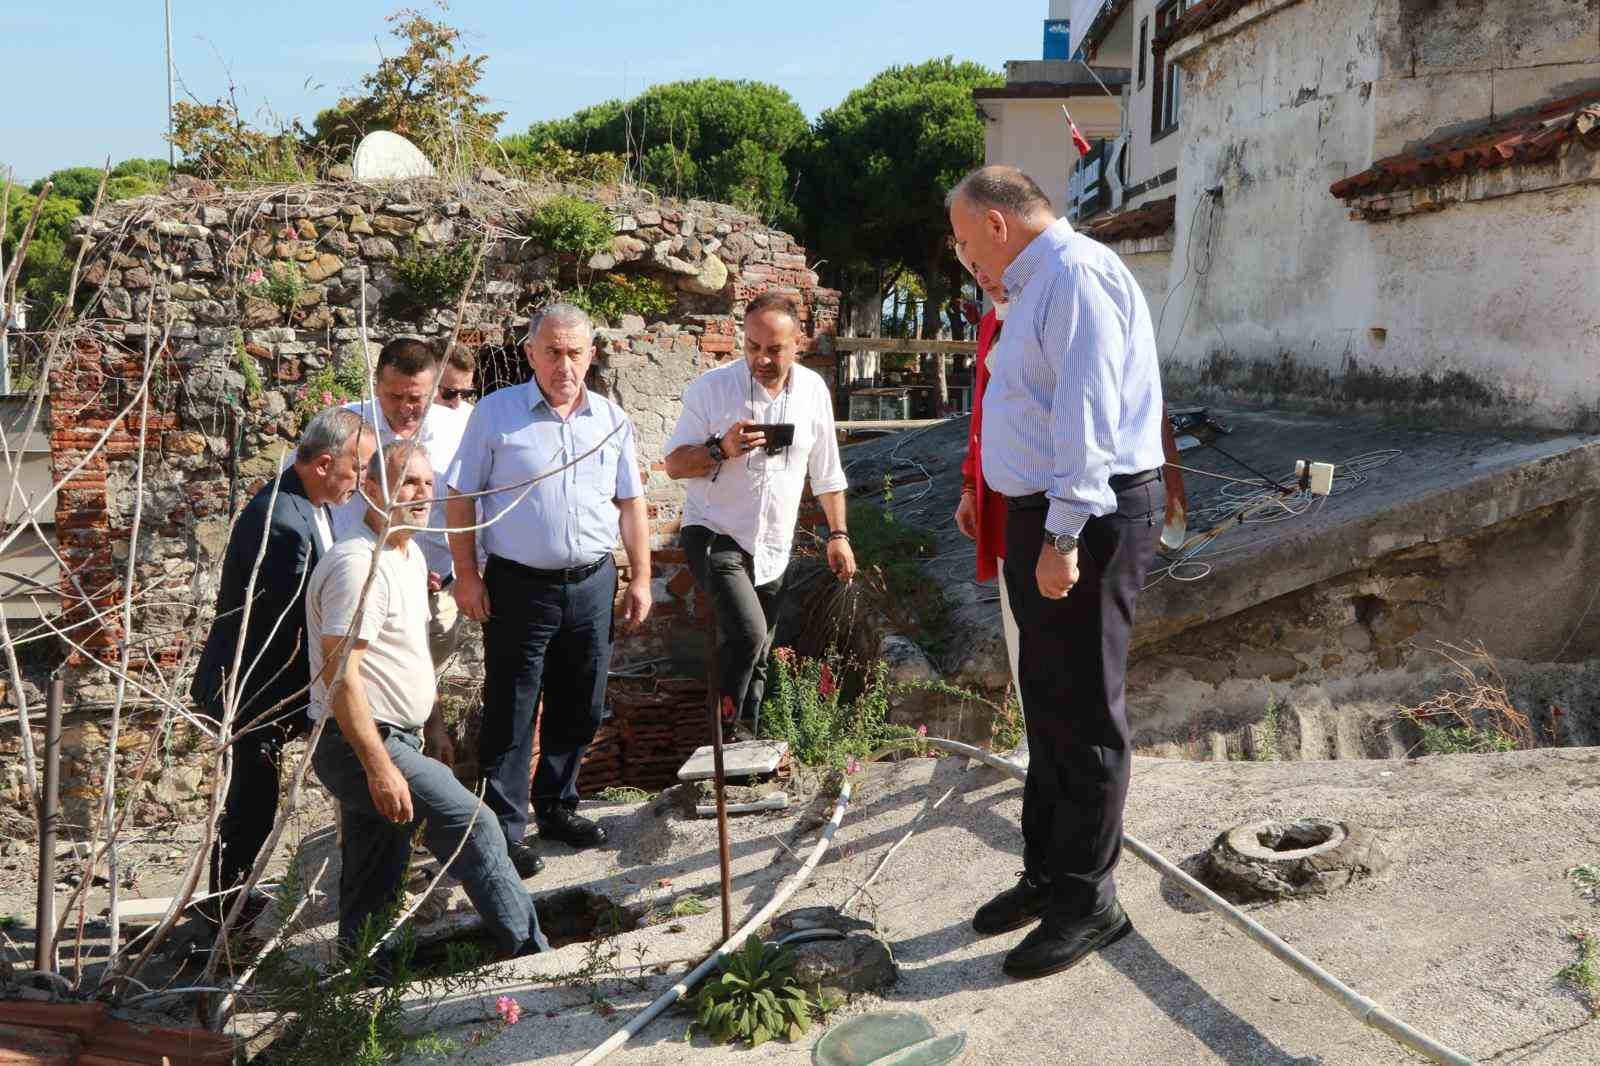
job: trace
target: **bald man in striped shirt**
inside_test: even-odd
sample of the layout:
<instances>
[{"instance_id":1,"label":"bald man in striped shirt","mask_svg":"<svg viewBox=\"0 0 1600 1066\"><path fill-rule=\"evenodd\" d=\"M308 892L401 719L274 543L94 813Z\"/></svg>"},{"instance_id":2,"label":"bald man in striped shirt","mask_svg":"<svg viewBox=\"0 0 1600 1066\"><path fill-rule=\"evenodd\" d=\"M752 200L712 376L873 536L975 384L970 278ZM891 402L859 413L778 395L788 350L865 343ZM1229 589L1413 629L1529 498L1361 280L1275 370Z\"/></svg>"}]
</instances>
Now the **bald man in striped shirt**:
<instances>
[{"instance_id":1,"label":"bald man in striped shirt","mask_svg":"<svg viewBox=\"0 0 1600 1066\"><path fill-rule=\"evenodd\" d=\"M946 201L957 249L975 269L1000 280L1013 301L1005 330L992 352L984 408L983 476L990 487L1007 498L1006 588L1019 631L1019 676L1031 757L1023 805L1024 869L1017 884L979 908L972 926L986 936L1039 923L1005 959L1004 972L1021 980L1061 972L1132 931L1116 896L1113 874L1119 855L1132 752L1124 706L1124 678L1137 598L1160 535L1162 395L1150 312L1137 282L1116 254L1057 219L1040 187L1015 167L989 166L968 174Z\"/></svg>"}]
</instances>

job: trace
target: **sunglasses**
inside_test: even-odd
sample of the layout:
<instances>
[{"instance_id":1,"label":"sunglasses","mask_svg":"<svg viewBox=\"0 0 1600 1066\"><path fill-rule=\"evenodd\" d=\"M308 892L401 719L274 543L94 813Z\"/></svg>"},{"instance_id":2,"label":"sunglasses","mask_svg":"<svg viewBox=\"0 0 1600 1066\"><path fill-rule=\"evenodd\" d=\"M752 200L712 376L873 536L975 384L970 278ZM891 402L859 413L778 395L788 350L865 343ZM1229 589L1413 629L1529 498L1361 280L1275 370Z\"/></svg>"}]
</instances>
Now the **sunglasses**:
<instances>
[{"instance_id":1,"label":"sunglasses","mask_svg":"<svg viewBox=\"0 0 1600 1066\"><path fill-rule=\"evenodd\" d=\"M456 399L475 400L479 394L479 390L472 388L458 388L442 387L438 390L440 398L448 402Z\"/></svg>"}]
</instances>

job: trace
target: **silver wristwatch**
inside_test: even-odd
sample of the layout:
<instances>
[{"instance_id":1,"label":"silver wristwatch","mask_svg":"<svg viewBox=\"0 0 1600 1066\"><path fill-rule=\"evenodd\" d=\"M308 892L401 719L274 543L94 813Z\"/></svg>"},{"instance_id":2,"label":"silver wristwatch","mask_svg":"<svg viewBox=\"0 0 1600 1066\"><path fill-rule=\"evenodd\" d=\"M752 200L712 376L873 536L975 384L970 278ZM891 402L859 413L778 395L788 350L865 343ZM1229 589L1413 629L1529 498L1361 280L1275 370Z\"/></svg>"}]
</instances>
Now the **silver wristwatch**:
<instances>
[{"instance_id":1,"label":"silver wristwatch","mask_svg":"<svg viewBox=\"0 0 1600 1066\"><path fill-rule=\"evenodd\" d=\"M1046 536L1049 542L1056 551L1064 555L1069 554L1077 550L1080 539L1075 535L1068 533L1050 533L1047 529Z\"/></svg>"}]
</instances>

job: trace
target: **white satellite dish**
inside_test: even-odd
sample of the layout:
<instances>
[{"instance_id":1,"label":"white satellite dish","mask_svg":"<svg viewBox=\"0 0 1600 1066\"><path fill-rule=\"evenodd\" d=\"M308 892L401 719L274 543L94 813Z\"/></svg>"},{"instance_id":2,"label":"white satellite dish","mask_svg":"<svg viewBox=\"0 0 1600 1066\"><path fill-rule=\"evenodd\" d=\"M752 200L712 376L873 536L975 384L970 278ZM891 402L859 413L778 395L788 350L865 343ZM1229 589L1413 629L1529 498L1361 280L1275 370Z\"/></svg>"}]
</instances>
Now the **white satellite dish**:
<instances>
[{"instance_id":1,"label":"white satellite dish","mask_svg":"<svg viewBox=\"0 0 1600 1066\"><path fill-rule=\"evenodd\" d=\"M365 181L403 179L435 176L435 169L428 159L414 144L404 137L388 131L375 131L365 136L356 148L352 164L355 179Z\"/></svg>"}]
</instances>

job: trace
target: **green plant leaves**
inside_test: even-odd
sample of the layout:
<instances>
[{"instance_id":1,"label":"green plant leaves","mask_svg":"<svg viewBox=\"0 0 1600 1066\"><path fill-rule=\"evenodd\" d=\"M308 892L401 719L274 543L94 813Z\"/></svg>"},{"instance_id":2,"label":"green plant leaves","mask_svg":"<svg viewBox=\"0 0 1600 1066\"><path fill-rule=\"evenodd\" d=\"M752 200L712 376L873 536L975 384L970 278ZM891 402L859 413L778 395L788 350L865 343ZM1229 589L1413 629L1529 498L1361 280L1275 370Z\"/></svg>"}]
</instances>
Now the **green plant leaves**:
<instances>
[{"instance_id":1,"label":"green plant leaves","mask_svg":"<svg viewBox=\"0 0 1600 1066\"><path fill-rule=\"evenodd\" d=\"M744 1040L755 1046L780 1037L794 1041L808 1030L814 1005L807 993L792 982L795 959L793 951L752 938L722 961L720 972L703 984L697 998L697 1022L711 1040L720 1043Z\"/></svg>"}]
</instances>

